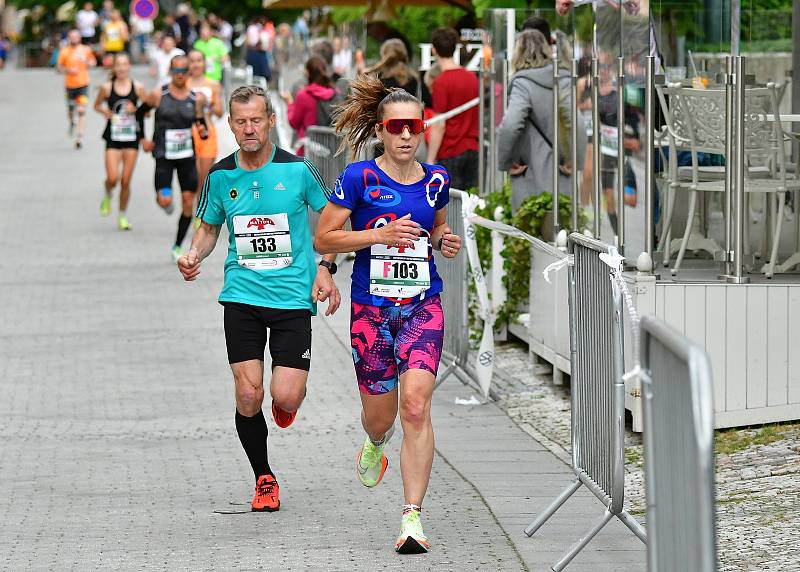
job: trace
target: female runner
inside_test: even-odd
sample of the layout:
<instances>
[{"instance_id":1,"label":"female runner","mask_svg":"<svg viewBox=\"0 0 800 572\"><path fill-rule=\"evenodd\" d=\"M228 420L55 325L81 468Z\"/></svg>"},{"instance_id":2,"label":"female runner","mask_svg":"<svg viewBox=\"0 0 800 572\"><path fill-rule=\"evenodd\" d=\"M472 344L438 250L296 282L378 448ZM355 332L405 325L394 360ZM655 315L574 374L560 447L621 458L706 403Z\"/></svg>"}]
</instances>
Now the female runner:
<instances>
[{"instance_id":1,"label":"female runner","mask_svg":"<svg viewBox=\"0 0 800 572\"><path fill-rule=\"evenodd\" d=\"M387 89L376 76L364 75L351 84L351 91L338 114L334 126L355 153L375 136L382 142L383 152L377 159L352 163L342 172L319 223L314 245L320 253L356 252L351 285L351 343L362 404L361 420L367 436L356 460L357 477L367 488L379 484L388 464L383 448L392 434L398 407L404 434L400 461L405 500L400 533L394 548L401 553L426 553L430 546L420 522L421 505L428 486L434 454L434 438L430 415L431 399L442 349L444 319L440 296L443 285L432 257L431 247L440 250L446 258L456 257L462 241L446 224L446 207L449 197L449 175L443 167L416 162L415 157L424 130L421 101L400 88ZM353 231L342 230L349 217Z\"/></svg>"},{"instance_id":2,"label":"female runner","mask_svg":"<svg viewBox=\"0 0 800 572\"><path fill-rule=\"evenodd\" d=\"M216 158L218 150L217 134L213 119L223 117L223 108L220 85L217 81L209 79L205 76L206 66L206 60L204 54L197 50L191 50L188 55L189 69L188 84L194 95L203 94L206 103L203 107L203 114L202 121L196 121L192 129L198 177L198 191L195 196L200 197L205 179ZM204 130L208 137L203 138Z\"/></svg>"},{"instance_id":3,"label":"female runner","mask_svg":"<svg viewBox=\"0 0 800 572\"><path fill-rule=\"evenodd\" d=\"M141 123L135 115L138 104L147 96L143 85L129 77L130 63L127 53L120 53L114 56L110 81L101 86L93 108L108 120L102 137L106 141L105 160L106 175L105 186L105 193L100 206L100 214L107 217L110 213L112 192L119 180L120 183L118 226L120 230L131 230L126 211L130 196L130 183L137 158L143 131ZM122 162L122 172L120 178L119 169Z\"/></svg>"}]
</instances>

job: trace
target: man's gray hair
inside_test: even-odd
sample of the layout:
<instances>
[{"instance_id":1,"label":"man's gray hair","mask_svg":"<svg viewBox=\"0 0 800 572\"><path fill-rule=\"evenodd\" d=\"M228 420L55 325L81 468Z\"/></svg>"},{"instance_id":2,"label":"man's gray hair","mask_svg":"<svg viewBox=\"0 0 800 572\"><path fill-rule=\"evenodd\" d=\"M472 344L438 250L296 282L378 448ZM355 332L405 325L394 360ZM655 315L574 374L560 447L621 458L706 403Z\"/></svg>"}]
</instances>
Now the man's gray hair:
<instances>
[{"instance_id":1,"label":"man's gray hair","mask_svg":"<svg viewBox=\"0 0 800 572\"><path fill-rule=\"evenodd\" d=\"M271 115L274 111L267 91L260 86L246 85L239 87L232 92L229 99L228 109L231 110L233 102L241 103L245 104L249 102L252 97L261 98L264 102L267 115Z\"/></svg>"}]
</instances>

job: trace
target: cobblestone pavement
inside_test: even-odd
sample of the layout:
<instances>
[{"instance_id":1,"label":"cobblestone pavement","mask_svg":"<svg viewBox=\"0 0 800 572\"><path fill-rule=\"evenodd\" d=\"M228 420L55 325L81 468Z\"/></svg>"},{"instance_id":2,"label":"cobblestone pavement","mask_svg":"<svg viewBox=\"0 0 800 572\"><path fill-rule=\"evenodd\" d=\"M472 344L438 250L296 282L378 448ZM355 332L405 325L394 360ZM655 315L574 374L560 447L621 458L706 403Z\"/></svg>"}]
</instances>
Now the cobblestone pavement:
<instances>
[{"instance_id":1,"label":"cobblestone pavement","mask_svg":"<svg viewBox=\"0 0 800 572\"><path fill-rule=\"evenodd\" d=\"M321 320L317 319L308 399L294 426L284 432L270 424L271 461L281 483L283 508L275 514L219 515L212 510L251 498L254 478L235 434L232 385L226 359L220 306L215 302L221 283L225 237L196 284L183 284L169 257L178 213L168 218L153 204L152 158L140 155L129 213L133 232L117 232L114 216L103 219L98 213L103 173L100 117L90 114L85 149L75 152L66 136L61 79L50 71L8 72L1 74L0 121L5 134L0 143L0 184L5 206L0 211L0 317L0 570L398 570L412 567L429 570L525 570L507 535L483 501L479 492L441 458L435 463L424 521L435 550L412 564L393 553L402 502L397 438L388 447L393 464L381 486L368 492L354 479L353 459L363 436L350 356Z\"/></svg>"},{"instance_id":2,"label":"cobblestone pavement","mask_svg":"<svg viewBox=\"0 0 800 572\"><path fill-rule=\"evenodd\" d=\"M717 434L716 474L719 566L721 572L748 571L792 571L800 569L800 424L766 426L760 429L725 430ZM501 373L495 384L498 405L520 425L527 428L554 451L569 460L570 440L570 400L568 387L553 385L550 366L532 363L524 345L512 343L498 345L496 367ZM645 509L641 435L628 431L626 438L626 502L633 515L643 516Z\"/></svg>"},{"instance_id":3,"label":"cobblestone pavement","mask_svg":"<svg viewBox=\"0 0 800 572\"><path fill-rule=\"evenodd\" d=\"M492 404L472 409L455 404L455 398L470 391L450 380L434 397L437 450L424 519L435 550L411 561L397 557L392 549L402 502L397 437L387 446L391 466L381 486L368 492L355 481L352 464L363 435L358 418L360 406L346 342L347 307L332 319L315 318L309 395L294 426L284 432L271 425L270 458L281 484L282 510L273 514L219 515L212 511L250 500L253 476L235 435L232 387L225 354L221 308L215 301L221 284L225 236L196 284L183 284L169 257L178 213L168 217L154 205L152 185L153 158L140 154L128 215L134 230L117 232L114 217L98 216L103 176L100 116L90 113L84 150L75 152L66 136L61 79L48 70L20 72L9 68L0 77L0 123L5 129L0 144L0 187L5 205L0 211L0 465L0 570L401 570L545 570L578 535L596 507L586 495L578 495L554 526L531 540L520 531L564 483L569 469ZM644 569L644 547L619 526L610 525L601 542L592 543L569 567L577 572L637 572ZM231 150L230 139L221 141L221 153Z\"/></svg>"}]
</instances>

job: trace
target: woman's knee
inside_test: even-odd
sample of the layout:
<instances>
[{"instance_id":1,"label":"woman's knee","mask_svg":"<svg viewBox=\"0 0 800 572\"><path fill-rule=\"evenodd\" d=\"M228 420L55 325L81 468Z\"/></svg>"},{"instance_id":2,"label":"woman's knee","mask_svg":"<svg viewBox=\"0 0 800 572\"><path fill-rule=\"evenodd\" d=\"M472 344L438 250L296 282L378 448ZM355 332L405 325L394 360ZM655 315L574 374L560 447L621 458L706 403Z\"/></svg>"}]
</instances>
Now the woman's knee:
<instances>
[{"instance_id":1,"label":"woman's knee","mask_svg":"<svg viewBox=\"0 0 800 572\"><path fill-rule=\"evenodd\" d=\"M425 397L412 394L401 395L400 406L400 415L404 425L409 425L413 428L423 427L430 419L430 402Z\"/></svg>"}]
</instances>

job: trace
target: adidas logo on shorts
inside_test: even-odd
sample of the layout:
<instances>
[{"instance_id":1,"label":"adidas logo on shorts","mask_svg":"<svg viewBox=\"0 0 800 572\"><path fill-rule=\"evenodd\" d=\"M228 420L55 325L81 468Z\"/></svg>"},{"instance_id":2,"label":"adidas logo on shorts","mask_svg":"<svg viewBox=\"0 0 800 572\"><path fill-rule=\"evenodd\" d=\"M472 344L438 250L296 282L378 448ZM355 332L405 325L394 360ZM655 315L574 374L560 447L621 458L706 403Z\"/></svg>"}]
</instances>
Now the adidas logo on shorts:
<instances>
[{"instance_id":1,"label":"adidas logo on shorts","mask_svg":"<svg viewBox=\"0 0 800 572\"><path fill-rule=\"evenodd\" d=\"M310 349L308 349L303 353L302 358L303 359L311 359L311 354Z\"/></svg>"},{"instance_id":2,"label":"adidas logo on shorts","mask_svg":"<svg viewBox=\"0 0 800 572\"><path fill-rule=\"evenodd\" d=\"M272 190L281 191L286 190L285 186L281 183L283 182L278 182L274 187L274 189Z\"/></svg>"}]
</instances>

